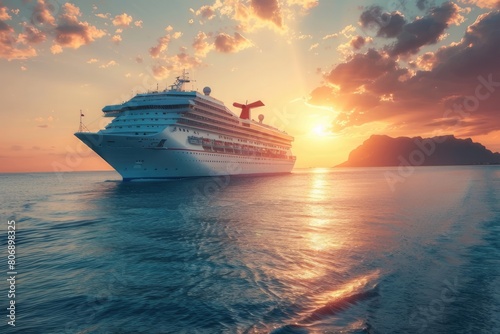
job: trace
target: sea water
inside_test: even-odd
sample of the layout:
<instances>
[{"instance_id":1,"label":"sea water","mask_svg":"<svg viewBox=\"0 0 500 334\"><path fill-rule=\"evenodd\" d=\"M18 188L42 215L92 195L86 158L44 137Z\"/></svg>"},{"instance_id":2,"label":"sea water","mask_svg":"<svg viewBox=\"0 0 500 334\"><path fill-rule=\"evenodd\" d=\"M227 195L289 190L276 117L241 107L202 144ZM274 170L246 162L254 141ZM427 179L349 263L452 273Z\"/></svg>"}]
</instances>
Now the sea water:
<instances>
[{"instance_id":1,"label":"sea water","mask_svg":"<svg viewBox=\"0 0 500 334\"><path fill-rule=\"evenodd\" d=\"M158 182L123 182L115 172L0 174L1 200L2 257L0 333L369 333L500 333L500 166L471 166L466 167L421 167L404 174L396 168L311 169L297 170L288 175L261 177L214 177ZM9 291L7 259L7 228L11 220L16 224L15 327L9 324Z\"/></svg>"}]
</instances>

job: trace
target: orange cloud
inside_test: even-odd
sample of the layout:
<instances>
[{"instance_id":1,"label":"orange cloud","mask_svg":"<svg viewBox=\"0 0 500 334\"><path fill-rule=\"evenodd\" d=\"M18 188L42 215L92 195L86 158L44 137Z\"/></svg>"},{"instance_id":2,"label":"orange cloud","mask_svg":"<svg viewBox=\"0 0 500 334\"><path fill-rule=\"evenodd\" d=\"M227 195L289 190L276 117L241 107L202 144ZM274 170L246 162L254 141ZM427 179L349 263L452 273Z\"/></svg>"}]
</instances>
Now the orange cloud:
<instances>
[{"instance_id":1,"label":"orange cloud","mask_svg":"<svg viewBox=\"0 0 500 334\"><path fill-rule=\"evenodd\" d=\"M57 44L53 44L55 45L52 45L50 49L52 54L58 54L63 52L63 48L59 45Z\"/></svg>"},{"instance_id":2,"label":"orange cloud","mask_svg":"<svg viewBox=\"0 0 500 334\"><path fill-rule=\"evenodd\" d=\"M8 12L8 8L4 6L1 6L1 2L0 4L0 20L7 21L5 20L10 20L12 18L9 14Z\"/></svg>"},{"instance_id":3,"label":"orange cloud","mask_svg":"<svg viewBox=\"0 0 500 334\"><path fill-rule=\"evenodd\" d=\"M317 0L287 0L287 3L290 5L297 5L303 8L304 9L310 9L318 5L319 1Z\"/></svg>"},{"instance_id":4,"label":"orange cloud","mask_svg":"<svg viewBox=\"0 0 500 334\"><path fill-rule=\"evenodd\" d=\"M133 21L133 17L125 13L122 14L114 16L116 17L112 20L113 25L116 26L128 27Z\"/></svg>"},{"instance_id":5,"label":"orange cloud","mask_svg":"<svg viewBox=\"0 0 500 334\"><path fill-rule=\"evenodd\" d=\"M111 41L112 39L113 43L118 44L116 45L120 44L121 40L122 42L122 38L121 35L117 35L119 34L112 36Z\"/></svg>"},{"instance_id":6,"label":"orange cloud","mask_svg":"<svg viewBox=\"0 0 500 334\"><path fill-rule=\"evenodd\" d=\"M199 31L195 38L195 39L192 45L195 51L195 56L205 57L209 51L210 52L214 47L215 46L211 43L207 42L208 36L208 35L201 31Z\"/></svg>"},{"instance_id":7,"label":"orange cloud","mask_svg":"<svg viewBox=\"0 0 500 334\"><path fill-rule=\"evenodd\" d=\"M306 9L314 7L318 1L308 0L295 0L283 1L282 4L285 8L282 9L278 0L250 0L246 1L230 0L216 0L213 5L205 5L196 10L192 10L196 15L208 20L212 19L216 16L226 16L237 22L239 31L251 31L265 26L273 28L280 32L286 31L287 29L284 23L284 17L286 13L289 20L293 20L293 14L298 6L301 9Z\"/></svg>"},{"instance_id":8,"label":"orange cloud","mask_svg":"<svg viewBox=\"0 0 500 334\"><path fill-rule=\"evenodd\" d=\"M326 84L315 89L311 94L311 103L331 106L339 112L334 124L336 131L377 121L384 121L397 126L402 131L428 130L427 131L453 132L460 136L484 135L497 130L500 125L500 116L497 109L500 104L500 64L497 59L500 52L500 36L494 32L500 24L500 11L493 11L479 16L475 22L467 28L460 42L441 47L435 52L428 52L409 62L406 68L398 61L399 57L391 52L392 48L383 47L379 50L371 49L364 53L355 54L342 63L336 66L325 76ZM443 17L437 22L449 22L453 14L448 3L444 3L442 9ZM416 49L422 46L421 42L413 44ZM435 39L429 38L426 43L432 44ZM434 36L441 34L439 29L434 32ZM420 22L424 18L418 18L413 22ZM435 7L430 13L437 13Z\"/></svg>"},{"instance_id":9,"label":"orange cloud","mask_svg":"<svg viewBox=\"0 0 500 334\"><path fill-rule=\"evenodd\" d=\"M201 7L194 13L198 16L201 16L202 18L210 20L215 17L215 6L205 5Z\"/></svg>"},{"instance_id":10,"label":"orange cloud","mask_svg":"<svg viewBox=\"0 0 500 334\"><path fill-rule=\"evenodd\" d=\"M219 33L215 38L214 46L217 51L223 53L234 53L253 46L251 42L240 34L235 32L233 36L223 33Z\"/></svg>"},{"instance_id":11,"label":"orange cloud","mask_svg":"<svg viewBox=\"0 0 500 334\"><path fill-rule=\"evenodd\" d=\"M481 8L495 8L500 9L500 1L498 0L459 0L463 3L470 5L475 5Z\"/></svg>"}]
</instances>

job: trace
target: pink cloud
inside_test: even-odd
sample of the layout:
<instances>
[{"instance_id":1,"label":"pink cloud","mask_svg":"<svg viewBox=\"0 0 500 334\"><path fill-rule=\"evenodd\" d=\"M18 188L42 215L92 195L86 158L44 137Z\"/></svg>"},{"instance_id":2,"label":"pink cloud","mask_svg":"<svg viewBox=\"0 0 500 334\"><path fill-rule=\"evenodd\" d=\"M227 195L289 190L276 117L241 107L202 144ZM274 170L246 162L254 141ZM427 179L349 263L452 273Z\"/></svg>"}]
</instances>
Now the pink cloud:
<instances>
[{"instance_id":1,"label":"pink cloud","mask_svg":"<svg viewBox=\"0 0 500 334\"><path fill-rule=\"evenodd\" d=\"M6 23L0 19L0 58L4 58L9 60L16 59L25 59L37 56L37 52L31 45L25 46L20 45L26 40L23 36L19 37L15 35L14 29Z\"/></svg>"},{"instance_id":2,"label":"pink cloud","mask_svg":"<svg viewBox=\"0 0 500 334\"><path fill-rule=\"evenodd\" d=\"M63 4L63 14L59 17L57 25L55 29L55 42L62 47L78 49L81 46L89 44L97 39L102 37L105 35L105 31L99 29L86 22L80 22L79 17L81 16L80 9L76 6L69 3Z\"/></svg>"},{"instance_id":3,"label":"pink cloud","mask_svg":"<svg viewBox=\"0 0 500 334\"><path fill-rule=\"evenodd\" d=\"M215 38L214 46L217 51L223 53L234 53L242 50L252 46L251 42L240 34L235 32L233 36L223 33L219 33Z\"/></svg>"},{"instance_id":4,"label":"pink cloud","mask_svg":"<svg viewBox=\"0 0 500 334\"><path fill-rule=\"evenodd\" d=\"M150 54L152 58L158 58L162 52L166 51L168 47L169 41L170 43L171 38L170 34L167 33L166 35L158 39L157 44L156 46L150 48L149 50L149 54Z\"/></svg>"},{"instance_id":5,"label":"pink cloud","mask_svg":"<svg viewBox=\"0 0 500 334\"><path fill-rule=\"evenodd\" d=\"M282 28L283 24L283 18L281 13L280 6L278 0L250 0L250 6L257 17L263 20L271 22L277 26L277 27Z\"/></svg>"},{"instance_id":6,"label":"pink cloud","mask_svg":"<svg viewBox=\"0 0 500 334\"><path fill-rule=\"evenodd\" d=\"M163 79L169 76L169 71L166 66L160 65L155 65L152 67L152 71L155 78L159 79Z\"/></svg>"},{"instance_id":7,"label":"pink cloud","mask_svg":"<svg viewBox=\"0 0 500 334\"><path fill-rule=\"evenodd\" d=\"M368 43L371 43L372 41L373 40L369 37L357 36L351 39L349 43L350 43L350 45L353 49L358 50L360 49Z\"/></svg>"},{"instance_id":8,"label":"pink cloud","mask_svg":"<svg viewBox=\"0 0 500 334\"><path fill-rule=\"evenodd\" d=\"M49 3L48 3L44 0L38 0L36 4L33 12L31 18L31 22L34 24L45 24L50 26L54 26L56 21L52 13L54 10L54 6Z\"/></svg>"},{"instance_id":9,"label":"pink cloud","mask_svg":"<svg viewBox=\"0 0 500 334\"><path fill-rule=\"evenodd\" d=\"M36 28L31 26L25 25L24 29L24 33L20 34L19 38L23 43L28 44L37 44L42 42L46 40L46 36L43 32Z\"/></svg>"}]
</instances>

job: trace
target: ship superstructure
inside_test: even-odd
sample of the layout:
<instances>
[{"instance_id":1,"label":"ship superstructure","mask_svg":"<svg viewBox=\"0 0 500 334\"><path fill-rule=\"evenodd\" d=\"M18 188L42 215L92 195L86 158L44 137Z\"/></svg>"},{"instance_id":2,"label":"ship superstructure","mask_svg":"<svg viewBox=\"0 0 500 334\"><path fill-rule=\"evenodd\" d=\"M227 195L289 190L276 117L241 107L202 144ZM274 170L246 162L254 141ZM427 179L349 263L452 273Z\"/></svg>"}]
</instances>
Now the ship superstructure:
<instances>
[{"instance_id":1,"label":"ship superstructure","mask_svg":"<svg viewBox=\"0 0 500 334\"><path fill-rule=\"evenodd\" d=\"M114 118L104 129L94 133L80 131L74 134L111 165L125 180L174 178L225 175L246 175L288 173L292 170L296 159L291 152L291 144L293 137L263 122L264 116L259 114L259 122L251 119L251 109L265 105L260 101L245 105L234 102L233 106L242 109L239 117L230 110L220 101L212 97L210 87L205 87L202 94L196 91L184 91L183 86L190 81L184 73L168 90L139 94L123 104L110 105L103 108L104 116Z\"/></svg>"}]
</instances>

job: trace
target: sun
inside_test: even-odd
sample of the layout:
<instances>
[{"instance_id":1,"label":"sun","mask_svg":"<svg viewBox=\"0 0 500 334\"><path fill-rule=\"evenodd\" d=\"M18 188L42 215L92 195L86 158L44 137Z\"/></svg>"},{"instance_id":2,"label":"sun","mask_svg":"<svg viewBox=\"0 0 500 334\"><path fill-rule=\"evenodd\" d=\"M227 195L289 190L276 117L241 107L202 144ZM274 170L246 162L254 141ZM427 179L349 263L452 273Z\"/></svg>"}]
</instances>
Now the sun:
<instances>
[{"instance_id":1,"label":"sun","mask_svg":"<svg viewBox=\"0 0 500 334\"><path fill-rule=\"evenodd\" d=\"M328 136L329 134L329 132L326 126L322 124L320 124L313 127L312 132L317 136L321 137Z\"/></svg>"}]
</instances>

